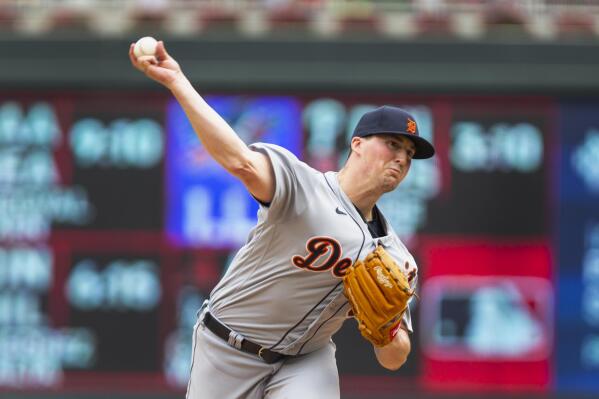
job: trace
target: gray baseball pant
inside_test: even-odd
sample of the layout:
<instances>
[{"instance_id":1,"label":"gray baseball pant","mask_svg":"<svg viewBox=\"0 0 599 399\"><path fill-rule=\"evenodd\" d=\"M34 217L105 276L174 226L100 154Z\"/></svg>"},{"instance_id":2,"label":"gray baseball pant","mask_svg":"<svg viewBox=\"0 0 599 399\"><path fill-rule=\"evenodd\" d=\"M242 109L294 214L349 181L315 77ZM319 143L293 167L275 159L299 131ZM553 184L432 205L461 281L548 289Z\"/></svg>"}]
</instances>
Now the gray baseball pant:
<instances>
[{"instance_id":1,"label":"gray baseball pant","mask_svg":"<svg viewBox=\"0 0 599 399\"><path fill-rule=\"evenodd\" d=\"M186 399L231 399L235 398L252 399L340 399L338 370L336 363L334 342L330 341L328 345L311 353L281 360L272 364L267 364L254 355L248 354L233 347L207 329L199 320L194 328L191 375L187 391Z\"/></svg>"}]
</instances>

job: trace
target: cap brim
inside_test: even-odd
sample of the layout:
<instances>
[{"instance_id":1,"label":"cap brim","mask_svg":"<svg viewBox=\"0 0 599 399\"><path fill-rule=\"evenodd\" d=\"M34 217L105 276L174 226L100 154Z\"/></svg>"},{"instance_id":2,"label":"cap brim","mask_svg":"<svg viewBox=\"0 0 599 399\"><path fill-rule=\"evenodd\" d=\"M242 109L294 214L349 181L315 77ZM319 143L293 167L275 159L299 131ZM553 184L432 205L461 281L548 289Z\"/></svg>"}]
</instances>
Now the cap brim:
<instances>
[{"instance_id":1,"label":"cap brim","mask_svg":"<svg viewBox=\"0 0 599 399\"><path fill-rule=\"evenodd\" d=\"M415 148L415 153L412 159L427 159L433 157L435 153L435 150L432 144L425 139L419 136L416 136L412 134L404 133L397 133L413 141Z\"/></svg>"}]
</instances>

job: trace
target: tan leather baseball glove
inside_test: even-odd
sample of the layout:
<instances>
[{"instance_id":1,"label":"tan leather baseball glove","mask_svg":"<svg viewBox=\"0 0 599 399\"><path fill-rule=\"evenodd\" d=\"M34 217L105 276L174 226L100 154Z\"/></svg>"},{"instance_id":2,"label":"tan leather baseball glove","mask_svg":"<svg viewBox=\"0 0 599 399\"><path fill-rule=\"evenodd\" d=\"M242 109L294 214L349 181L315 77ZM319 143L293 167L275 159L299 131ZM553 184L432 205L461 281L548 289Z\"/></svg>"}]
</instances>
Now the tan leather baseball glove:
<instances>
[{"instance_id":1,"label":"tan leather baseball glove","mask_svg":"<svg viewBox=\"0 0 599 399\"><path fill-rule=\"evenodd\" d=\"M401 321L403 313L407 308L409 299L414 295L407 278L402 272L399 267L382 246L378 246L374 251L367 255L364 261L358 261L348 268L343 279L344 285L344 292L350 303L355 317L359 324L359 329L362 335L373 344L380 347L387 345L393 338L392 333Z\"/></svg>"}]
</instances>

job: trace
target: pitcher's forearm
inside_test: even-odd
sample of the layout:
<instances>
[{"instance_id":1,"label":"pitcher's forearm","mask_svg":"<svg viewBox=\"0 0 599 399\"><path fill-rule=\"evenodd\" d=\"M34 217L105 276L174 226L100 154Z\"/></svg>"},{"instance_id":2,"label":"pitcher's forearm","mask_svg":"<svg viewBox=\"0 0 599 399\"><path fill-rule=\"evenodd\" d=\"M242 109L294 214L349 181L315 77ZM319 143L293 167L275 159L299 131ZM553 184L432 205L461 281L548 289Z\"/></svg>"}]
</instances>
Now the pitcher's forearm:
<instances>
[{"instance_id":1,"label":"pitcher's forearm","mask_svg":"<svg viewBox=\"0 0 599 399\"><path fill-rule=\"evenodd\" d=\"M172 83L169 88L185 112L195 132L206 149L213 158L226 169L231 172L244 167L244 163L248 162L247 155L250 150L229 125L216 111L212 109L184 76L183 76Z\"/></svg>"},{"instance_id":2,"label":"pitcher's forearm","mask_svg":"<svg viewBox=\"0 0 599 399\"><path fill-rule=\"evenodd\" d=\"M411 345L409 336L407 331L400 327L393 340L386 346L378 348L379 347L374 348L377 359L382 366L390 370L397 370L405 363L411 350Z\"/></svg>"}]
</instances>

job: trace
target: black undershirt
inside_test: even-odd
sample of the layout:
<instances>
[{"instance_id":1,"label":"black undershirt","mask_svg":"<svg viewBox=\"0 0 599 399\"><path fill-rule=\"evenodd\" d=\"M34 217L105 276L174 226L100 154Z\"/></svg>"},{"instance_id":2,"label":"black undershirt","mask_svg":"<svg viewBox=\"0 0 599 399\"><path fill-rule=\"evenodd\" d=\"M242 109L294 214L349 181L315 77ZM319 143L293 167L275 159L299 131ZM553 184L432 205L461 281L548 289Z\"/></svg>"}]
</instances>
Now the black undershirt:
<instances>
[{"instance_id":1,"label":"black undershirt","mask_svg":"<svg viewBox=\"0 0 599 399\"><path fill-rule=\"evenodd\" d=\"M385 229L383 221L377 206L375 206L372 211L372 220L367 222L356 206L358 212L366 223L372 238L382 237L387 235Z\"/></svg>"}]
</instances>

